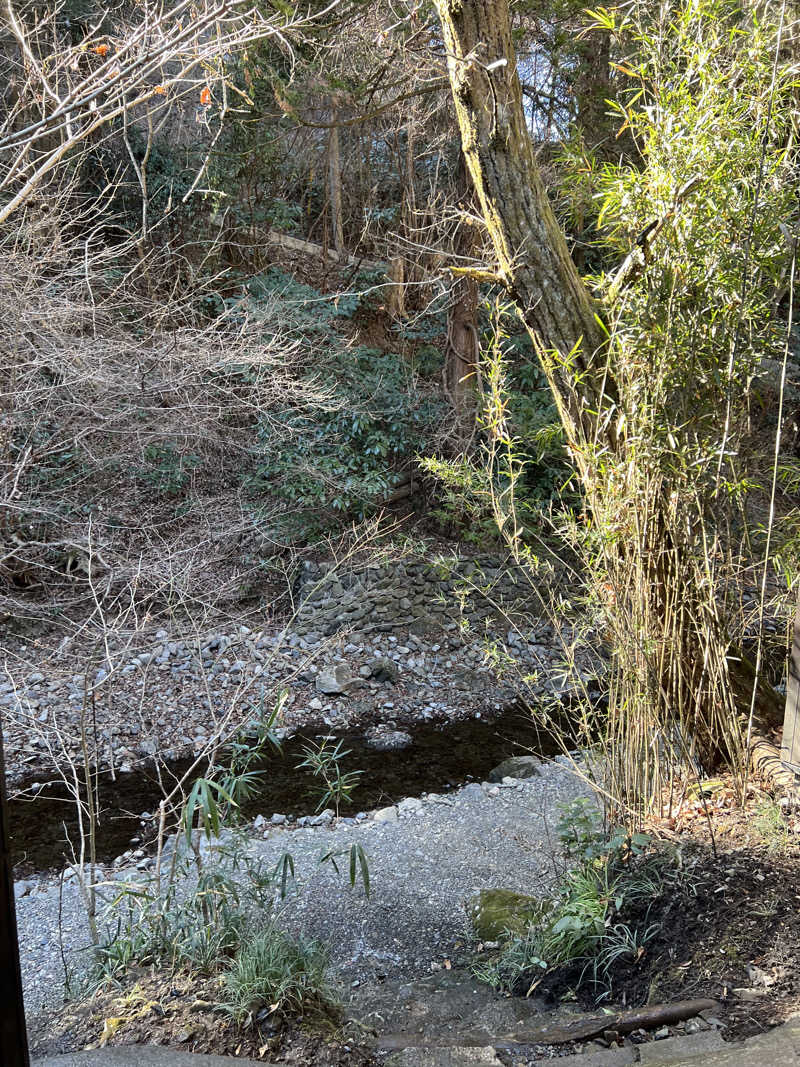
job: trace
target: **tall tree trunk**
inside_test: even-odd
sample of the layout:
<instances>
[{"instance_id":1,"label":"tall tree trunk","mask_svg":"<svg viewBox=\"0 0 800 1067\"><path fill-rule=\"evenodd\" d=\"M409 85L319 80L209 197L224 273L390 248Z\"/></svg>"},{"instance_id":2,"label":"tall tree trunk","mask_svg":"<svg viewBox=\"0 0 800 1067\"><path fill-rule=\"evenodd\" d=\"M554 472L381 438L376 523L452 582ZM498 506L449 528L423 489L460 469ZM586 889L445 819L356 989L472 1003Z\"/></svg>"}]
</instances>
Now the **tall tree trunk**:
<instances>
[{"instance_id":1,"label":"tall tree trunk","mask_svg":"<svg viewBox=\"0 0 800 1067\"><path fill-rule=\"evenodd\" d=\"M603 332L596 319L592 299L575 268L564 237L551 208L535 159L525 119L511 36L507 0L435 0L448 59L449 76L461 137L463 153L493 245L502 281L515 300L547 374L567 433L575 441L590 439L603 394ZM575 372L582 374L581 395L574 388Z\"/></svg>"},{"instance_id":2,"label":"tall tree trunk","mask_svg":"<svg viewBox=\"0 0 800 1067\"><path fill-rule=\"evenodd\" d=\"M477 374L480 347L477 329L478 285L476 279L467 275L456 277L453 285L451 302L448 309L444 375L445 386L453 407L459 436L465 440L471 436L475 427ZM454 250L457 258L467 258L473 254L474 244L473 226L461 222L455 235ZM473 207L470 179L462 160L458 173L459 199L465 208Z\"/></svg>"},{"instance_id":3,"label":"tall tree trunk","mask_svg":"<svg viewBox=\"0 0 800 1067\"><path fill-rule=\"evenodd\" d=\"M331 125L329 133L328 152L329 174L329 195L331 207L331 222L332 238L335 251L340 255L344 252L344 243L342 209L340 146L339 128L337 124L337 108L332 100L331 109Z\"/></svg>"},{"instance_id":4,"label":"tall tree trunk","mask_svg":"<svg viewBox=\"0 0 800 1067\"><path fill-rule=\"evenodd\" d=\"M448 310L447 331L447 343L445 357L445 381L453 406L461 437L468 437L472 430L475 418L476 377L479 351L476 321L478 297L478 285L474 278L460 277L454 283L452 301Z\"/></svg>"},{"instance_id":5,"label":"tall tree trunk","mask_svg":"<svg viewBox=\"0 0 800 1067\"><path fill-rule=\"evenodd\" d=\"M386 304L389 315L395 319L401 319L405 313L405 296L404 263L402 256L392 256L389 261L388 277L389 283L387 289Z\"/></svg>"},{"instance_id":6,"label":"tall tree trunk","mask_svg":"<svg viewBox=\"0 0 800 1067\"><path fill-rule=\"evenodd\" d=\"M610 73L610 35L606 33L597 33L581 42L578 51L580 62L575 84L576 112L576 123L587 147L601 159L607 159L619 153L619 146L615 141L612 131L612 121L607 102L611 94Z\"/></svg>"}]
</instances>

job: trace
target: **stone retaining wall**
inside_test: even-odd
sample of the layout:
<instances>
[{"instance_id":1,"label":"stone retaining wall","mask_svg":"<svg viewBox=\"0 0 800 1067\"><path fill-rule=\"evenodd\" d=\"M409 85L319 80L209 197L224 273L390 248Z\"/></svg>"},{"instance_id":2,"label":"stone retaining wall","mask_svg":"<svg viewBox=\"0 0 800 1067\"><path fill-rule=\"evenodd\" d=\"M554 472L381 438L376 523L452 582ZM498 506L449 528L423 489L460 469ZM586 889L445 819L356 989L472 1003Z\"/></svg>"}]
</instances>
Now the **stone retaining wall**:
<instances>
[{"instance_id":1,"label":"stone retaining wall","mask_svg":"<svg viewBox=\"0 0 800 1067\"><path fill-rule=\"evenodd\" d=\"M409 629L416 634L438 629L455 630L465 618L473 629L481 629L485 620L499 616L503 611L513 616L528 607L532 598L530 582L522 568L513 562L490 557L468 559L412 560L385 563L347 570L332 564L303 563L293 591L297 613L293 630L304 637L325 637L345 628L359 633L390 632L395 629Z\"/></svg>"}]
</instances>

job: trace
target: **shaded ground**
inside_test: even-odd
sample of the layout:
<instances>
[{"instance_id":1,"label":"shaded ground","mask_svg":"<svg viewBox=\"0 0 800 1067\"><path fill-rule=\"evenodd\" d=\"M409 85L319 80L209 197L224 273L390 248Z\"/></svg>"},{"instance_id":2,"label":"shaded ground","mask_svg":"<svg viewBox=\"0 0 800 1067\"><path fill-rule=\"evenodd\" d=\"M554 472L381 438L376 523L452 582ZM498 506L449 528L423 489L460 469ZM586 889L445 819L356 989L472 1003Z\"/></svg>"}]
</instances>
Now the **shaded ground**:
<instances>
[{"instance_id":1,"label":"shaded ground","mask_svg":"<svg viewBox=\"0 0 800 1067\"><path fill-rule=\"evenodd\" d=\"M126 991L102 990L85 1003L66 1006L46 1042L34 1039L34 1051L38 1054L58 1050L105 1047L109 1045L158 1044L197 1053L211 1053L317 1067L365 1067L376 1062L371 1051L361 1044L357 1033L348 1034L342 1027L342 1019L320 1017L311 1019L267 1020L243 1026L215 1008L220 998L219 979L184 975L167 976L145 973L136 977Z\"/></svg>"},{"instance_id":2,"label":"shaded ground","mask_svg":"<svg viewBox=\"0 0 800 1067\"><path fill-rule=\"evenodd\" d=\"M287 849L293 854L298 891L280 906L280 921L289 932L313 937L330 947L334 973L346 991L353 981L365 983L401 976L415 977L448 960L469 964L473 949L463 900L477 891L510 880L517 890L552 891L555 875L552 866L551 826L557 815L557 803L574 798L582 785L557 762L523 783L495 786L472 783L447 795L432 795L383 811L383 818L288 830L280 826L252 832L236 843L237 856L245 852L260 871L271 872ZM66 963L74 977L86 971L90 961L85 917L75 881L66 882L61 893L58 883L48 878L17 901L28 1020L43 1039L57 1022L64 971L58 952L59 938L63 941ZM329 863L320 864L320 855L349 849L352 843L362 844L370 868L370 897L365 899L362 886L349 889L346 866L338 874ZM146 883L146 871L130 871L125 875ZM68 1051L71 1047L58 1044L39 1051ZM127 1038L124 1026L114 1040L123 1043ZM233 837L225 832L224 847L233 845ZM126 1012L108 1009L114 1017ZM137 970L132 983L143 977Z\"/></svg>"},{"instance_id":3,"label":"shaded ground","mask_svg":"<svg viewBox=\"0 0 800 1067\"><path fill-rule=\"evenodd\" d=\"M556 972L537 989L540 1004L519 1000L519 1007L560 1018L581 1010L597 1010L597 992L603 992L602 1007L624 1008L709 997L719 1006L697 1022L633 1033L618 1041L628 1048L669 1036L716 1028L726 1041L761 1033L800 1010L800 849L793 815L781 824L779 839L763 837L752 808L745 812L725 807L714 814L716 855L705 823L687 816L675 827L665 822L661 829L681 850L686 871L682 887L652 907L646 921L658 927L641 958L612 968L610 994L579 983L582 968ZM105 990L78 1009L69 1006L49 1024L39 1048L66 1049L99 1043L106 1028L110 1044L150 1042L199 1051L266 1057L277 1062L333 1065L373 1063L369 1017L363 1025L338 1026L331 1020L295 1020L274 1027L268 1017L253 1026L238 1027L215 1007L221 996L214 979L194 980L185 975L164 977L141 971L133 974L123 990ZM438 972L446 982L451 960L441 955L442 946L426 942L414 968L371 966L347 992L351 977L338 959L344 999L369 1006L374 1001L390 1030L403 1022L380 1007L382 1001L401 1011L404 996L411 1005L408 1026L431 997L413 992L416 986L425 991ZM606 1034L599 1040L521 1047L515 1065L616 1044L616 1035ZM465 970L460 971L474 996L489 1003L493 995ZM399 843L398 827L376 830L387 853ZM472 951L466 944L451 957L454 972L460 962L468 967ZM519 1016L512 1002L497 997L497 1012ZM333 900L321 882L312 898ZM342 904L336 903L334 920L340 924ZM638 915L628 911L625 920L635 924ZM402 881L411 873L407 869L394 875ZM480 1010L481 1019L490 1018L484 1005ZM423 831L424 820L415 823L415 830ZM445 829L452 835L458 819Z\"/></svg>"},{"instance_id":4,"label":"shaded ground","mask_svg":"<svg viewBox=\"0 0 800 1067\"><path fill-rule=\"evenodd\" d=\"M548 976L537 991L559 1001L574 1001L589 1011L600 1003L632 1007L708 996L720 1002L719 1019L725 1023L725 1037L742 1037L761 1032L800 1010L800 826L792 813L772 825L767 842L760 827L755 804L745 811L730 807L711 808L712 835L705 817L679 816L677 832L669 829L675 820L664 821L661 828L680 848L686 876L681 887L650 906L649 912L625 907L619 918L632 927L656 929L639 960L624 959L610 970L610 988L591 986L583 964L561 969Z\"/></svg>"}]
</instances>

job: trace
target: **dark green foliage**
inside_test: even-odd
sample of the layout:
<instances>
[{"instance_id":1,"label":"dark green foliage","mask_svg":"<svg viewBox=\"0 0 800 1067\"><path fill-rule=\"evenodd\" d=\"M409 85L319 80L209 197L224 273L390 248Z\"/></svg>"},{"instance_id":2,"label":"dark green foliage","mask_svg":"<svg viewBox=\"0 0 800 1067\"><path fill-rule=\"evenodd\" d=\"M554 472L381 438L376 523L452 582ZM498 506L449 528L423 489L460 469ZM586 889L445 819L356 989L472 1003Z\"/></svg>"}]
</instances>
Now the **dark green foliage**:
<instances>
[{"instance_id":1,"label":"dark green foliage","mask_svg":"<svg viewBox=\"0 0 800 1067\"><path fill-rule=\"evenodd\" d=\"M575 987L587 982L601 998L606 994L612 968L622 962L635 966L646 955L646 946L662 929L652 916L655 905L677 891L678 887L692 888L676 852L641 833L630 833L620 826L606 832L596 804L586 798L563 806L557 831L565 858L577 862L565 874L554 898L542 901L540 913L530 924L524 935L511 937L496 960L478 971L479 976L501 989L529 994L546 979L551 986L558 983L558 975L566 974Z\"/></svg>"},{"instance_id":2,"label":"dark green foliage","mask_svg":"<svg viewBox=\"0 0 800 1067\"><path fill-rule=\"evenodd\" d=\"M33 495L50 494L59 497L86 476L85 457L77 441L67 442L54 424L47 422L32 424L28 413L20 416L10 438L10 451L18 463L24 455L27 459L20 485Z\"/></svg>"},{"instance_id":3,"label":"dark green foliage","mask_svg":"<svg viewBox=\"0 0 800 1067\"><path fill-rule=\"evenodd\" d=\"M411 358L412 367L421 376L425 378L432 378L441 373L443 367L444 359L442 352L432 344L424 344L416 350Z\"/></svg>"},{"instance_id":4,"label":"dark green foliage","mask_svg":"<svg viewBox=\"0 0 800 1067\"><path fill-rule=\"evenodd\" d=\"M298 508L331 508L337 512L363 515L398 482L403 461L411 461L416 453L424 450L443 407L440 402L419 396L409 388L401 355L360 347L334 354L326 368L333 381L332 407L327 410L293 410L281 418L280 423L265 418L260 425L261 455L251 484L269 490Z\"/></svg>"},{"instance_id":5,"label":"dark green foliage","mask_svg":"<svg viewBox=\"0 0 800 1067\"><path fill-rule=\"evenodd\" d=\"M192 196L184 205L183 198L189 191L203 160L203 144L176 147L161 139L156 139L150 148L146 169L148 197L147 219L148 229L156 225L158 242L178 236L185 240L198 236L200 220L207 218L214 206L210 201ZM106 217L109 227L136 234L142 226L142 201L140 184L121 138L123 127L120 119L110 123L115 136L90 149L83 166L83 181L88 190L99 195L106 189L111 189L111 196L106 201ZM128 128L128 138L134 158L141 165L147 149L145 138L135 125Z\"/></svg>"},{"instance_id":6,"label":"dark green foliage","mask_svg":"<svg viewBox=\"0 0 800 1067\"><path fill-rule=\"evenodd\" d=\"M139 474L140 480L157 492L169 496L175 496L185 489L193 472L203 463L201 457L193 453L185 454L179 453L173 444L150 444L144 448L143 458L144 462Z\"/></svg>"},{"instance_id":7,"label":"dark green foliage","mask_svg":"<svg viewBox=\"0 0 800 1067\"><path fill-rule=\"evenodd\" d=\"M505 346L509 354L508 391L508 410L512 432L524 466L518 490L522 504L536 509L562 494L571 479L571 470L564 446L563 432L551 392L540 365L533 352L528 333L514 332L507 338Z\"/></svg>"},{"instance_id":8,"label":"dark green foliage","mask_svg":"<svg viewBox=\"0 0 800 1067\"><path fill-rule=\"evenodd\" d=\"M309 387L306 394L317 399L287 407L278 413L265 413L258 426L260 446L249 482L251 489L266 491L288 503L295 513L309 511L311 521L319 521L326 512L364 516L397 485L403 471L427 446L444 409L442 402L421 391L404 356L361 346L349 347L337 332L337 323L354 315L361 305L359 293L329 298L274 269L248 282L248 297L232 310L233 314L258 315L268 302L279 301L282 321L291 333L302 340Z\"/></svg>"}]
</instances>

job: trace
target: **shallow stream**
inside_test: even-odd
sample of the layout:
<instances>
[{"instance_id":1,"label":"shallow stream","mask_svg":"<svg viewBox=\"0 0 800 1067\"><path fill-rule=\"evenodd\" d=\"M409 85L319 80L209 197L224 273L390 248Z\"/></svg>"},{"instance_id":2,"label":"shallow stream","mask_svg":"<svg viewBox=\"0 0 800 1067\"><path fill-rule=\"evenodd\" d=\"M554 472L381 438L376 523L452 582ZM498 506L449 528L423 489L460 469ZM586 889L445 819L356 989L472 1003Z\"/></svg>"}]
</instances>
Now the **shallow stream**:
<instances>
[{"instance_id":1,"label":"shallow stream","mask_svg":"<svg viewBox=\"0 0 800 1067\"><path fill-rule=\"evenodd\" d=\"M305 754L303 750L326 735L340 741L348 753L341 761L342 772L361 771L350 806L340 812L348 816L426 793L442 793L471 781L484 781L492 769L509 756L530 752L546 756L558 751L555 743L521 706L514 705L493 718L472 718L448 724L422 724L408 731L412 740L402 748L380 750L361 733L301 731L285 741L280 752L271 754L259 764L263 783L256 795L242 805L242 814L249 818L277 813L298 817L317 812L321 794L320 782L307 769L297 769ZM191 766L192 760L183 760L162 766L159 773L154 765L143 766L130 773L99 776L98 790L101 813L97 841L97 862L107 864L131 847L146 847L141 814L155 812L163 793L162 783L169 786ZM71 858L70 840L77 846L78 830L74 801L64 785L56 782L45 786L34 798L9 801L11 843L18 878L34 872L62 868Z\"/></svg>"}]
</instances>

